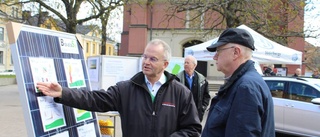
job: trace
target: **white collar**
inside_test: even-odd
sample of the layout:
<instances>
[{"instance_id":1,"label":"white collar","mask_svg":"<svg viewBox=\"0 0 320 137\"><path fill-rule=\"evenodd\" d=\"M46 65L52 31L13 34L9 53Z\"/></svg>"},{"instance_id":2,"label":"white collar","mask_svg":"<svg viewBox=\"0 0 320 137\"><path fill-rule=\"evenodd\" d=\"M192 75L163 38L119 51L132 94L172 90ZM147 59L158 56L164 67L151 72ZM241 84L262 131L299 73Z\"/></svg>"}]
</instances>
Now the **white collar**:
<instances>
[{"instance_id":1,"label":"white collar","mask_svg":"<svg viewBox=\"0 0 320 137\"><path fill-rule=\"evenodd\" d=\"M166 76L164 74L163 72L159 80L154 83L158 83L158 81L161 85L165 83L166 81ZM152 83L147 79L146 75L144 75L145 77L145 82L148 83Z\"/></svg>"}]
</instances>

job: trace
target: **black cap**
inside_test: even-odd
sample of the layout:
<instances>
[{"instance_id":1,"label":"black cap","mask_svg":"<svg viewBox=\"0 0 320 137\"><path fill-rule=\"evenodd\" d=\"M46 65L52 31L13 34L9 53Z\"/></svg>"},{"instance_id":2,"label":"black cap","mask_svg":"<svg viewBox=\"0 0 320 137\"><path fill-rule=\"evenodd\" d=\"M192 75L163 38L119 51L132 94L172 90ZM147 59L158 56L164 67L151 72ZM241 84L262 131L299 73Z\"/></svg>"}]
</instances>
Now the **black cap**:
<instances>
[{"instance_id":1,"label":"black cap","mask_svg":"<svg viewBox=\"0 0 320 137\"><path fill-rule=\"evenodd\" d=\"M218 41L215 43L213 43L208 47L207 48L208 51L215 52L217 48L218 47L224 45L228 43L234 43L239 44L243 46L247 47L253 50L255 49L254 45L254 41L250 33L247 31L243 29L235 28L228 28L230 29L226 29L219 37Z\"/></svg>"}]
</instances>

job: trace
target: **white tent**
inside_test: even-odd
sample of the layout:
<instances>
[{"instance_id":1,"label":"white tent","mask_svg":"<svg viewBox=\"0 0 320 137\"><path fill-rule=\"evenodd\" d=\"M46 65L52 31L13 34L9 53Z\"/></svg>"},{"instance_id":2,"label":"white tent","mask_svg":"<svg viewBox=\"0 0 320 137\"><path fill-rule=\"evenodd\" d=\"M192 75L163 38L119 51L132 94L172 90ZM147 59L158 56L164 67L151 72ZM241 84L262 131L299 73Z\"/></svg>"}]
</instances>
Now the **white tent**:
<instances>
[{"instance_id":1,"label":"white tent","mask_svg":"<svg viewBox=\"0 0 320 137\"><path fill-rule=\"evenodd\" d=\"M257 61L262 64L292 64L301 65L302 63L302 52L283 46L275 42L268 39L250 28L244 25L240 26L236 28L246 29L252 36L254 40L255 49L253 53L253 60ZM213 55L214 57L215 52L211 52L207 51L206 47L210 46L213 42L217 42L218 38L214 38L214 39L208 41L200 44L189 47L185 49L185 56L190 55L192 55L199 60L203 60L204 61L209 60L213 60Z\"/></svg>"}]
</instances>

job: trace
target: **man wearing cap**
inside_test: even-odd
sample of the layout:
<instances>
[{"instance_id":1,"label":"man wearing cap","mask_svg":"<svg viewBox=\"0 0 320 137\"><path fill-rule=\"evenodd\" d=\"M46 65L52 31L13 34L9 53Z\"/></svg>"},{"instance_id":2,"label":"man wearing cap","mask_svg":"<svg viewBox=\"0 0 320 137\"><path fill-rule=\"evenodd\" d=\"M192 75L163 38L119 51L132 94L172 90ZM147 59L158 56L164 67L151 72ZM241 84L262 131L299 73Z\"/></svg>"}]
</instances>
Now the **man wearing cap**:
<instances>
[{"instance_id":1,"label":"man wearing cap","mask_svg":"<svg viewBox=\"0 0 320 137\"><path fill-rule=\"evenodd\" d=\"M220 88L216 96L212 99L206 123L201 137L228 137L232 136L247 137L275 137L274 116L273 100L269 89L266 83L255 69L254 63L251 59L252 53L255 48L254 45L254 41L250 33L243 29L235 28L228 28L220 36L217 42L208 47L207 50L211 52L216 52L213 58L216 62L217 70L225 74L225 83Z\"/></svg>"}]
</instances>

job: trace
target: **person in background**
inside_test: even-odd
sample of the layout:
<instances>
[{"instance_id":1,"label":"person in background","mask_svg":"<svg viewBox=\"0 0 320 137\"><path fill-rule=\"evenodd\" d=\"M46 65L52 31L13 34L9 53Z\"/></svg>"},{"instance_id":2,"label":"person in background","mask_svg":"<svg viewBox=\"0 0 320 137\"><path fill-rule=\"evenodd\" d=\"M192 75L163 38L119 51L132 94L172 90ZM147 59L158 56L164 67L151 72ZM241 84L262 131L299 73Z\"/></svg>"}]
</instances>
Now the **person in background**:
<instances>
[{"instance_id":1,"label":"person in background","mask_svg":"<svg viewBox=\"0 0 320 137\"><path fill-rule=\"evenodd\" d=\"M274 65L268 65L268 66L264 71L264 75L267 76L276 76L276 73L274 71Z\"/></svg>"},{"instance_id":2,"label":"person in background","mask_svg":"<svg viewBox=\"0 0 320 137\"><path fill-rule=\"evenodd\" d=\"M278 69L274 67L274 65L271 66L271 67L273 71L272 71L274 74L274 76L277 76L278 70Z\"/></svg>"},{"instance_id":3,"label":"person in background","mask_svg":"<svg viewBox=\"0 0 320 137\"><path fill-rule=\"evenodd\" d=\"M312 76L312 78L320 78L320 76L318 70L314 70Z\"/></svg>"},{"instance_id":4,"label":"person in background","mask_svg":"<svg viewBox=\"0 0 320 137\"><path fill-rule=\"evenodd\" d=\"M207 50L211 52L216 52L213 58L216 62L217 70L224 73L226 82L220 87L218 93L211 101L209 112L201 137L231 137L235 136L242 137L275 137L274 112L273 100L269 89L266 83L256 70L255 71L254 63L251 59L253 51L255 48L253 39L249 32L243 29L235 28L228 28L220 36L217 42L207 47Z\"/></svg>"},{"instance_id":5,"label":"person in background","mask_svg":"<svg viewBox=\"0 0 320 137\"><path fill-rule=\"evenodd\" d=\"M197 62L196 58L190 55L186 57L185 56L184 65L184 70L177 74L177 77L180 82L190 89L190 90L193 94L193 96L198 112L200 120L201 121L202 121L205 110L206 110L210 100L210 96L208 86L208 82L204 76L195 70L196 66L197 66Z\"/></svg>"},{"instance_id":6,"label":"person in background","mask_svg":"<svg viewBox=\"0 0 320 137\"><path fill-rule=\"evenodd\" d=\"M301 69L299 68L298 67L295 71L294 75L291 77L300 77L301 75Z\"/></svg>"},{"instance_id":7,"label":"person in background","mask_svg":"<svg viewBox=\"0 0 320 137\"><path fill-rule=\"evenodd\" d=\"M68 106L90 111L102 112L113 111L118 111L121 119L122 133L123 137L179 137L200 137L202 126L198 115L196 106L193 100L192 94L189 89L175 79L176 77L165 70L169 63L171 56L171 50L168 44L161 40L155 39L148 43L142 56L142 72L139 72L129 80L119 82L115 85L110 87L106 90L94 91L88 91L84 88L76 89L72 89L65 87L61 87L60 83L45 83L41 82L37 83L37 88L45 95L54 97L54 101Z\"/></svg>"}]
</instances>

